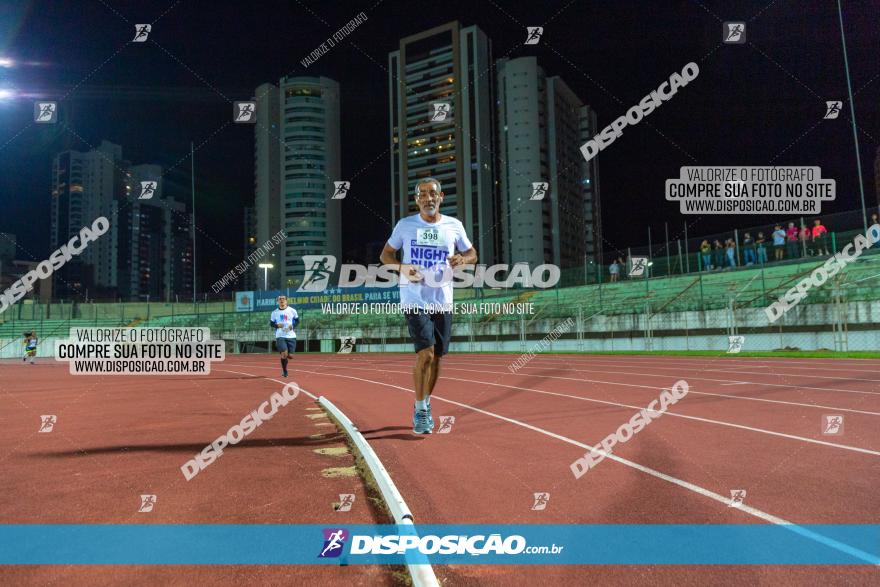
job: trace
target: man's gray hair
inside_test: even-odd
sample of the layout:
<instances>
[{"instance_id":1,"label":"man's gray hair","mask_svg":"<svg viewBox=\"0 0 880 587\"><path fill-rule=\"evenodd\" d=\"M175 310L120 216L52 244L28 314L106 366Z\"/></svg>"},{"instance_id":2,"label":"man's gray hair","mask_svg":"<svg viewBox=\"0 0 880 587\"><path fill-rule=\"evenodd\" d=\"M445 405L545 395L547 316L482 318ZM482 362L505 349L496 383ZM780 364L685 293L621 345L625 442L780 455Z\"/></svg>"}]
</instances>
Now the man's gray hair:
<instances>
[{"instance_id":1,"label":"man's gray hair","mask_svg":"<svg viewBox=\"0 0 880 587\"><path fill-rule=\"evenodd\" d=\"M441 183L436 179L432 177L429 177L424 179L420 180L415 184L414 193L415 197L419 195L419 186L428 183L432 183L436 184L436 191L441 194L442 190Z\"/></svg>"}]
</instances>

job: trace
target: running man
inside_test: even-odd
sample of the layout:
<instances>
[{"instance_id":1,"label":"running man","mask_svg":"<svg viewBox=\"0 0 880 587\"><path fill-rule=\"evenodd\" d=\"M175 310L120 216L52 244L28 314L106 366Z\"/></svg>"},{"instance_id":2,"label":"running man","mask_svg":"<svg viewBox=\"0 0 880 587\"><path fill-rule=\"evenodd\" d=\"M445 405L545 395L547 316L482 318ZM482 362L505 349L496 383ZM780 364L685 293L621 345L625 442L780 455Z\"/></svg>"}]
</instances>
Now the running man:
<instances>
[{"instance_id":1,"label":"running man","mask_svg":"<svg viewBox=\"0 0 880 587\"><path fill-rule=\"evenodd\" d=\"M296 334L294 329L298 322L298 314L294 308L287 306L287 296L281 295L277 297L278 308L272 311L270 318L270 325L275 331L275 341L276 349L280 352L282 371L282 377L288 377L288 355L295 352L296 342Z\"/></svg>"},{"instance_id":2,"label":"running man","mask_svg":"<svg viewBox=\"0 0 880 587\"><path fill-rule=\"evenodd\" d=\"M24 332L25 356L22 358L23 362L30 358L30 364L35 364L35 359L37 351L38 338L34 331Z\"/></svg>"},{"instance_id":3,"label":"running man","mask_svg":"<svg viewBox=\"0 0 880 587\"><path fill-rule=\"evenodd\" d=\"M440 182L433 178L426 178L415 186L415 201L421 213L400 219L379 257L384 265L396 266L400 275L400 300L417 357L414 372L414 380L416 397L413 420L414 432L418 434L431 434L434 426L429 399L438 379L440 358L448 353L451 334L453 302L451 268L477 263L477 253L459 220L441 214L439 210L444 198ZM402 249L402 264L396 260L396 252Z\"/></svg>"}]
</instances>

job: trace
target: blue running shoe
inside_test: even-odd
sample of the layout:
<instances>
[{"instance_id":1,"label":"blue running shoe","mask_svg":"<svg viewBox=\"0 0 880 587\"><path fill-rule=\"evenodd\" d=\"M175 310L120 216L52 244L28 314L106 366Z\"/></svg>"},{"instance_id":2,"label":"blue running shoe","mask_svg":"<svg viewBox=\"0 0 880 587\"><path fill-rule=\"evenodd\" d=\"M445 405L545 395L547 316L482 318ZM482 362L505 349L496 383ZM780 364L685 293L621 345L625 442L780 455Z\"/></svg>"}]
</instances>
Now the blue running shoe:
<instances>
[{"instance_id":1,"label":"blue running shoe","mask_svg":"<svg viewBox=\"0 0 880 587\"><path fill-rule=\"evenodd\" d=\"M431 434L433 428L432 424L429 420L430 416L428 410L415 410L414 415L414 425L413 432L417 434Z\"/></svg>"},{"instance_id":2,"label":"blue running shoe","mask_svg":"<svg viewBox=\"0 0 880 587\"><path fill-rule=\"evenodd\" d=\"M429 399L427 405L427 410L428 426L430 431L432 431L435 425L432 415L432 411Z\"/></svg>"}]
</instances>

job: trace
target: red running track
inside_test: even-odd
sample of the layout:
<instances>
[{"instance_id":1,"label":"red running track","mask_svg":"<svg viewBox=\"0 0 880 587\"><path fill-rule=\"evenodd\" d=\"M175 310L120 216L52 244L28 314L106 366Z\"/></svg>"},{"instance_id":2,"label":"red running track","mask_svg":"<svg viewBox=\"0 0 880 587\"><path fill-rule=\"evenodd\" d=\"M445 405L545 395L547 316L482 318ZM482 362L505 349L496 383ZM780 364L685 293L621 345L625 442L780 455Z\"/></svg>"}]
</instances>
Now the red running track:
<instances>
[{"instance_id":1,"label":"red running track","mask_svg":"<svg viewBox=\"0 0 880 587\"><path fill-rule=\"evenodd\" d=\"M792 522L806 524L880 523L876 487L880 448L880 361L860 360L708 358L564 355L537 356L514 374L507 369L517 355L454 355L444 358L433 402L435 417L456 417L449 434L412 435L412 354L299 355L292 361L291 378L315 395L326 395L363 430L420 523L647 523L736 524ZM840 567L526 566L463 566L435 568L445 585L572 584L600 581L616 584L867 584L878 580L878 570L867 566ZM568 465L653 400L680 378L689 382L689 394L625 444L581 478L575 480ZM104 378L125 383L113 396L137 414L157 440L178 434L180 424L162 416L152 391L127 388L131 379L155 384L163 378ZM214 366L210 386L225 390L242 385L234 377L278 377L277 359L268 355L238 355ZM825 414L844 415L843 435L823 435L821 426ZM83 393L87 378L67 376L62 366L43 367ZM214 474L234 491L243 480L232 476L233 467L220 469ZM543 511L531 511L534 492L550 492L549 506ZM728 508L731 489L747 490L744 508ZM323 575L320 584L352 584L352 577ZM230 514L235 521L262 522L246 510ZM287 484L307 475L306 470L285 470ZM277 467L266 462L265 477L281 475ZM266 569L232 569L240 573L264 573ZM271 384L264 379L247 379L248 384ZM273 460L294 447L283 446Z\"/></svg>"}]
</instances>

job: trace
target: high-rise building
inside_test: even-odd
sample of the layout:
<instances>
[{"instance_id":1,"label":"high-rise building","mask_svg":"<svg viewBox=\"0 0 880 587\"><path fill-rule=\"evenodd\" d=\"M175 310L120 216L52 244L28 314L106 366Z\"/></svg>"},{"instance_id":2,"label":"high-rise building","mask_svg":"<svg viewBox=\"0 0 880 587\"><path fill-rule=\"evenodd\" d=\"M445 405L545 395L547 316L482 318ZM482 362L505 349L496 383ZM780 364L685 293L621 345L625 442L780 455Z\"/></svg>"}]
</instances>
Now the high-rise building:
<instances>
[{"instance_id":1,"label":"high-rise building","mask_svg":"<svg viewBox=\"0 0 880 587\"><path fill-rule=\"evenodd\" d=\"M334 182L348 180L341 176L340 149L340 100L338 83L325 77L284 77L278 85L264 84L256 88L257 118L255 129L255 209L257 247L267 241L280 230L285 230L287 238L283 245L276 247L262 262L272 263L273 267L268 273L269 289L299 286L304 273L302 255L326 255L341 256L341 207L345 199L331 199L336 190ZM355 184L350 190L356 195L358 188Z\"/></svg>"},{"instance_id":2,"label":"high-rise building","mask_svg":"<svg viewBox=\"0 0 880 587\"><path fill-rule=\"evenodd\" d=\"M472 239L482 262L491 263L496 259L499 232L495 228L497 214L494 179L494 109L491 71L492 61L491 44L484 32L475 26L462 28L456 20L400 40L399 49L389 54L390 137L391 156L391 223L417 211L413 196L418 180L433 176L440 182L445 196L440 212L460 219Z\"/></svg>"},{"instance_id":3,"label":"high-rise building","mask_svg":"<svg viewBox=\"0 0 880 587\"><path fill-rule=\"evenodd\" d=\"M126 184L127 197L125 203L119 206L116 221L116 232L118 239L118 297L127 300L173 300L175 295L182 296L192 294L191 247L186 207L183 203L167 198L163 190L161 166L145 164L127 167ZM151 198L139 199L142 181L156 181L156 189Z\"/></svg>"},{"instance_id":4,"label":"high-rise building","mask_svg":"<svg viewBox=\"0 0 880 587\"><path fill-rule=\"evenodd\" d=\"M878 210L880 210L880 147L878 147L876 153L874 163L874 168L875 190L876 198L877 202ZM869 216L870 219L870 213Z\"/></svg>"},{"instance_id":5,"label":"high-rise building","mask_svg":"<svg viewBox=\"0 0 880 587\"><path fill-rule=\"evenodd\" d=\"M511 264L525 262L533 266L550 262L563 268L583 265L596 259L600 231L597 170L594 163L585 161L578 147L595 131L595 113L581 101L560 77L547 77L534 56L514 59L500 59L496 65L498 116L498 182L501 214L499 220L502 236L502 261Z\"/></svg>"},{"instance_id":6,"label":"high-rise building","mask_svg":"<svg viewBox=\"0 0 880 587\"><path fill-rule=\"evenodd\" d=\"M54 295L61 297L85 295L87 290L91 299L115 295L117 284L116 257L117 237L114 219L118 199L125 196L124 169L121 146L103 140L100 146L87 152L64 151L53 159L50 244L53 251L57 249L85 226L90 226L95 219L101 216L107 217L110 223L109 231L91 244L52 275Z\"/></svg>"},{"instance_id":7,"label":"high-rise building","mask_svg":"<svg viewBox=\"0 0 880 587\"><path fill-rule=\"evenodd\" d=\"M599 175L598 158L595 157L589 161L583 161L581 178L584 200L584 216L586 223L585 227L586 261L592 261L600 265L604 263L603 254L604 249L603 245L604 239L602 224L600 179ZM599 129L596 111L588 105L580 107L579 137L578 144L582 145L595 136L602 129Z\"/></svg>"},{"instance_id":8,"label":"high-rise building","mask_svg":"<svg viewBox=\"0 0 880 587\"><path fill-rule=\"evenodd\" d=\"M53 274L54 296L60 298L71 297L139 299L172 300L174 295L192 295L192 251L188 216L185 205L165 196L161 166L148 164L134 165L123 159L121 146L103 140L99 147L88 152L66 151L56 156L53 163L52 222L51 246L54 251L101 215L109 220L110 228ZM151 198L140 199L143 181L157 182Z\"/></svg>"}]
</instances>

